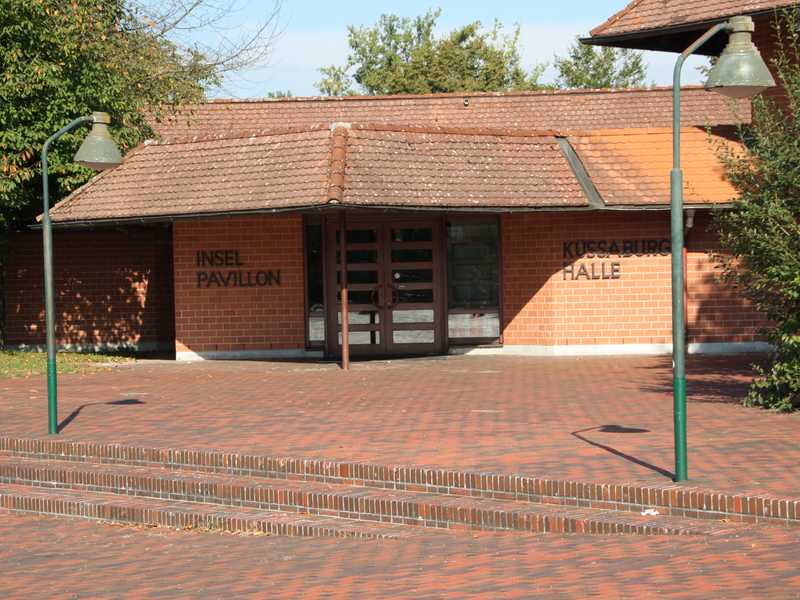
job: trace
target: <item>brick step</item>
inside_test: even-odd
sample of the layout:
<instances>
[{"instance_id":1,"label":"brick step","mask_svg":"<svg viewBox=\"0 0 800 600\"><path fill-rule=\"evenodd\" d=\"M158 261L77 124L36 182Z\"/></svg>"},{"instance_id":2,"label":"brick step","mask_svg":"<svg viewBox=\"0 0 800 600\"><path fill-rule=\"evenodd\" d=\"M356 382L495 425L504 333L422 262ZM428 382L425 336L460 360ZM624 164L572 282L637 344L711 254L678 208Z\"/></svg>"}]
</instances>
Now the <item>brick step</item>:
<instances>
[{"instance_id":1,"label":"brick step","mask_svg":"<svg viewBox=\"0 0 800 600\"><path fill-rule=\"evenodd\" d=\"M70 491L102 494L104 499L117 496L123 504L126 499L178 502L206 508L210 506L323 516L372 523L378 522L443 529L502 530L570 533L699 535L731 532L732 525L711 521L701 521L659 515L645 516L613 511L542 504L510 500L483 499L460 495L378 489L361 486L267 479L262 477L237 477L142 467L94 465L0 457L0 483L26 487L36 491Z\"/></svg>"},{"instance_id":2,"label":"brick step","mask_svg":"<svg viewBox=\"0 0 800 600\"><path fill-rule=\"evenodd\" d=\"M191 473L203 473L236 477L258 477L270 479L359 486L377 489L432 493L483 499L561 505L566 508L596 509L638 514L648 509L655 509L663 515L693 519L789 525L800 525L800 498L789 498L766 494L720 492L682 484L666 483L662 485L608 484L487 472L375 464L349 461L335 461L230 453L208 450L197 450L75 442L50 439L0 437L0 456L136 467L157 467Z\"/></svg>"},{"instance_id":3,"label":"brick step","mask_svg":"<svg viewBox=\"0 0 800 600\"><path fill-rule=\"evenodd\" d=\"M386 523L377 523L323 516L182 501L120 496L106 493L0 484L0 512L30 515L43 515L104 522L111 522L241 533L257 533L295 537L356 537L376 539L396 539L404 537L425 535L428 531L408 526Z\"/></svg>"}]
</instances>

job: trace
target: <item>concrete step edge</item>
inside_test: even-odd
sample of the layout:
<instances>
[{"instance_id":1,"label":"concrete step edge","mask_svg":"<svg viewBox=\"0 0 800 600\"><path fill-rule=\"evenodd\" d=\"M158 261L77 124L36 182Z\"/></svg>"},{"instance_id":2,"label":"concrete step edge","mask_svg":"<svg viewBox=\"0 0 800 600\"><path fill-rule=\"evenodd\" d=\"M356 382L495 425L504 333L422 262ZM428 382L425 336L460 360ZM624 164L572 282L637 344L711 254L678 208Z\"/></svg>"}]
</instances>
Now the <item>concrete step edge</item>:
<instances>
[{"instance_id":1,"label":"concrete step edge","mask_svg":"<svg viewBox=\"0 0 800 600\"><path fill-rule=\"evenodd\" d=\"M720 492L678 484L640 485L635 483L609 484L574 481L552 478L366 463L264 456L201 450L192 450L78 442L48 439L0 437L0 456L139 467L157 467L180 471L221 475L235 475L380 488L390 490L466 495L488 499L565 504L572 502L582 507L637 513L647 508L661 509L676 517L785 525L800 525L800 498L789 498L766 494Z\"/></svg>"},{"instance_id":2,"label":"concrete step edge","mask_svg":"<svg viewBox=\"0 0 800 600\"><path fill-rule=\"evenodd\" d=\"M228 477L138 467L133 471L127 471L125 466L82 465L52 461L0 458L0 483L52 490L64 489L98 493L111 493L129 497L171 500L243 507L261 510L306 511L313 514L326 514L355 519L389 519L393 522L428 521L439 524L492 525L483 521L483 515L501 514L506 515L535 510L544 517L561 513L590 513L592 507L580 507L575 503L547 504L510 500L487 499L468 496L392 490L258 478L232 479ZM448 515L432 518L431 514ZM705 528L714 527L706 522Z\"/></svg>"},{"instance_id":3,"label":"concrete step edge","mask_svg":"<svg viewBox=\"0 0 800 600\"><path fill-rule=\"evenodd\" d=\"M21 486L0 485L0 512L28 515L43 515L95 521L161 526L182 529L199 529L296 537L357 537L375 539L396 539L420 534L419 529L391 523L369 522L307 514L260 510L185 502L122 497L111 494L93 494L68 490L52 490L32 489Z\"/></svg>"},{"instance_id":4,"label":"concrete step edge","mask_svg":"<svg viewBox=\"0 0 800 600\"><path fill-rule=\"evenodd\" d=\"M294 518L324 520L322 531L345 531L342 535L351 535L354 530L358 535L375 537L376 532L363 530L376 527L409 526L438 529L463 529L489 531L665 535L709 535L733 532L738 527L710 522L702 523L666 516L644 518L610 511L557 509L539 505L512 508L469 506L457 507L432 503L421 503L421 512L414 516L398 514L364 514L357 512L317 510L300 507L293 512L289 506L283 510L214 504L79 490L32 487L15 484L1 484L0 489L0 509L37 514L60 514L64 516L184 527L188 524L199 527L209 525L204 521L186 521L174 515L203 515L207 518L228 519L223 521L226 529L243 529L243 522L254 522L261 532L285 535L306 535L274 529L275 520L290 521ZM397 536L397 531L378 537ZM262 522L272 523L267 530ZM340 535L336 532L316 535ZM229 519L236 519L235 524L229 524ZM272 515L265 521L264 514ZM326 520L331 519L336 527Z\"/></svg>"}]
</instances>

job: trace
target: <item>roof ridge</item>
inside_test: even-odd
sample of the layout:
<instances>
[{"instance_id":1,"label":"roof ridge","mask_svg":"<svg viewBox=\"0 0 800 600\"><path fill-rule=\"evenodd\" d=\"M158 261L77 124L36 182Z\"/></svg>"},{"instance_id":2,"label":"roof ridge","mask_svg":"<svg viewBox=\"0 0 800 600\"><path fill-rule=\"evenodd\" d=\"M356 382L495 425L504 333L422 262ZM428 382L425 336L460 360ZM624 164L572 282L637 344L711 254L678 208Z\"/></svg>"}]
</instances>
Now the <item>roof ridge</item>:
<instances>
[{"instance_id":1,"label":"roof ridge","mask_svg":"<svg viewBox=\"0 0 800 600\"><path fill-rule=\"evenodd\" d=\"M624 8L613 15L603 23L588 32L590 36L595 36L604 29L612 24L629 12L644 0L633 0Z\"/></svg>"},{"instance_id":2,"label":"roof ridge","mask_svg":"<svg viewBox=\"0 0 800 600\"><path fill-rule=\"evenodd\" d=\"M326 197L326 201L330 203L343 203L345 184L345 171L347 148L347 144L349 133L349 127L344 124L340 123L333 128L330 150L330 159L327 177L328 183Z\"/></svg>"},{"instance_id":3,"label":"roof ridge","mask_svg":"<svg viewBox=\"0 0 800 600\"><path fill-rule=\"evenodd\" d=\"M265 137L275 135L283 135L291 133L300 133L323 130L328 131L331 125L317 124L311 125L305 124L305 125L268 129L245 131L238 131L227 133L213 135L199 136L186 136L179 138L163 138L155 140L149 140L144 144L149 145L171 145L189 143L213 141L233 139L241 139L257 137Z\"/></svg>"},{"instance_id":4,"label":"roof ridge","mask_svg":"<svg viewBox=\"0 0 800 600\"><path fill-rule=\"evenodd\" d=\"M623 133L637 135L644 135L656 133L668 133L673 131L673 127L666 126L662 127L654 126L646 127L635 127L588 129L563 132L563 136L575 136L579 137L597 135L617 135ZM697 125L681 125L680 130L696 130L705 131L705 127ZM720 127L712 127L712 130L716 130Z\"/></svg>"},{"instance_id":5,"label":"roof ridge","mask_svg":"<svg viewBox=\"0 0 800 600\"><path fill-rule=\"evenodd\" d=\"M433 94L383 95L341 96L315 96L277 99L269 98L226 99L222 98L210 99L201 105L195 106L206 106L230 104L241 104L309 102L336 102L357 101L362 102L409 100L453 98L490 98L573 95L604 93L629 93L647 91L662 91L671 90L673 86L645 86L630 88L607 88L585 89L551 90L476 92L460 92ZM699 86L682 86L682 89L703 88ZM634 0L633 4L643 0Z\"/></svg>"},{"instance_id":6,"label":"roof ridge","mask_svg":"<svg viewBox=\"0 0 800 600\"><path fill-rule=\"evenodd\" d=\"M564 135L558 130L537 130L490 128L462 127L427 125L398 124L384 123L353 123L350 128L360 131L371 131L380 132L385 131L403 133L423 133L453 135L499 135L511 137L550 137Z\"/></svg>"}]
</instances>

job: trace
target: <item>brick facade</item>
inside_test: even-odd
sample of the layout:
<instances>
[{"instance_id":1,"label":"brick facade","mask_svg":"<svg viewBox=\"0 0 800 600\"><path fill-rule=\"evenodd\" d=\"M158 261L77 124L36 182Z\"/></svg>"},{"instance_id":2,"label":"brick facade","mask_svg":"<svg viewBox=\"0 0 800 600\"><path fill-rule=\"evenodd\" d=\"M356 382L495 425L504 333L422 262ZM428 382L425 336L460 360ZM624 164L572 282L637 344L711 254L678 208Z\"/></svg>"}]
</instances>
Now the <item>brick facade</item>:
<instances>
[{"instance_id":1,"label":"brick facade","mask_svg":"<svg viewBox=\"0 0 800 600\"><path fill-rule=\"evenodd\" d=\"M182 357L195 353L224 358L227 353L243 354L276 351L284 353L302 353L305 345L302 217L298 215L176 222L174 226L175 313L176 351ZM215 265L203 264L203 253L219 252Z\"/></svg>"},{"instance_id":2,"label":"brick facade","mask_svg":"<svg viewBox=\"0 0 800 600\"><path fill-rule=\"evenodd\" d=\"M504 343L509 346L522 345L545 346L637 345L657 350L656 346L671 343L671 283L669 245L669 212L562 213L507 215L502 220ZM759 342L763 340L753 330L764 322L760 314L737 297L735 291L713 282L713 267L705 251L714 246L713 235L706 232L708 215L700 212L686 238L688 271L687 340L689 344L728 344L734 342ZM605 242L608 249L613 241L624 252L626 242L634 252L632 256L581 257L585 242Z\"/></svg>"},{"instance_id":3,"label":"brick facade","mask_svg":"<svg viewBox=\"0 0 800 600\"><path fill-rule=\"evenodd\" d=\"M300 214L175 222L170 249L167 229L160 230L160 244L147 232L125 236L122 232L54 234L56 286L57 342L83 348L124 344L148 348L174 346L179 358L305 355L303 220ZM505 352L558 353L619 351L666 352L671 339L669 212L592 211L503 215L501 219L503 332ZM709 214L699 211L687 236L687 342L698 351L724 351L732 343L754 344L763 341L755 331L765 320L729 288L713 282L714 269L705 251L714 246L714 235L707 232ZM7 345L27 347L44 345L41 235L21 234L12 237L12 256L6 263ZM621 251L604 256L585 256L592 244Z\"/></svg>"},{"instance_id":4,"label":"brick facade","mask_svg":"<svg viewBox=\"0 0 800 600\"><path fill-rule=\"evenodd\" d=\"M752 36L752 40L768 67L778 87L766 90L763 94L764 97L774 100L777 104L783 108L787 108L787 98L777 74L777 70L773 62L778 58L779 52L779 45L777 37L778 32L776 26L782 22L782 16L756 20L754 23L755 29ZM782 33L785 37L786 32Z\"/></svg>"},{"instance_id":5,"label":"brick facade","mask_svg":"<svg viewBox=\"0 0 800 600\"><path fill-rule=\"evenodd\" d=\"M53 239L56 327L56 343L74 349L100 349L123 345L145 350L170 350L174 340L174 310L171 236L169 228L146 231L131 231L127 237L124 232L54 232ZM23 233L10 236L10 255L4 263L6 310L6 347L39 348L45 345L43 250L41 233Z\"/></svg>"}]
</instances>

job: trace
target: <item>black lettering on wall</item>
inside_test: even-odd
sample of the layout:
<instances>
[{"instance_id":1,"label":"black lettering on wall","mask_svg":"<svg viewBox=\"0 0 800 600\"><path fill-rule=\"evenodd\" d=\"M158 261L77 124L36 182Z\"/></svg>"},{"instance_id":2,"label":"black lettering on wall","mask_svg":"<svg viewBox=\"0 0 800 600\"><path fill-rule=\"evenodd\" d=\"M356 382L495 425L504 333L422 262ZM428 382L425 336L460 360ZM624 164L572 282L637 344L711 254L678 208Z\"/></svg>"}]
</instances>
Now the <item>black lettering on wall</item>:
<instances>
[{"instance_id":1,"label":"black lettering on wall","mask_svg":"<svg viewBox=\"0 0 800 600\"><path fill-rule=\"evenodd\" d=\"M574 263L563 263L563 279L566 280L568 272L570 275L570 280L574 280Z\"/></svg>"},{"instance_id":2,"label":"black lettering on wall","mask_svg":"<svg viewBox=\"0 0 800 600\"><path fill-rule=\"evenodd\" d=\"M623 256L628 257L633 255L633 242L630 240L624 240L623 243Z\"/></svg>"}]
</instances>

